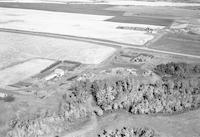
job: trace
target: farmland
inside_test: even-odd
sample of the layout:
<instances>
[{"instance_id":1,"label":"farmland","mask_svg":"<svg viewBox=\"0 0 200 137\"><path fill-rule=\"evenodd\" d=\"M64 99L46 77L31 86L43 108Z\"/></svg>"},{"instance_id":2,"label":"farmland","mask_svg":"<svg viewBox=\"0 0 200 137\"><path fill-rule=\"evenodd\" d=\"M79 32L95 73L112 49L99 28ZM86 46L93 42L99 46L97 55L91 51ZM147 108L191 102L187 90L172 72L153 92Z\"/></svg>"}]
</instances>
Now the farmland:
<instances>
[{"instance_id":1,"label":"farmland","mask_svg":"<svg viewBox=\"0 0 200 137\"><path fill-rule=\"evenodd\" d=\"M199 11L197 10L190 10L186 8L182 8L166 7L145 7L145 9L144 10L144 6L113 6L115 7L111 7L107 8L107 10L112 11L125 11L124 15L127 16L136 15L134 16L140 15L146 17L151 17L155 19L156 20L160 21L160 23L165 22L163 21L167 22L164 24L170 23L170 19L172 22L172 20L177 18L180 17L199 17ZM164 12L157 12L159 11L163 10L162 11ZM129 19L131 19L130 17ZM175 13L177 14L174 14Z\"/></svg>"},{"instance_id":2,"label":"farmland","mask_svg":"<svg viewBox=\"0 0 200 137\"><path fill-rule=\"evenodd\" d=\"M19 81L23 80L38 73L45 68L52 64L55 61L39 59L34 59L36 60L31 60L23 63L21 64L16 65L12 67L10 67L6 69L1 70L0 73L1 77L0 81L1 81L0 85L8 85L16 83Z\"/></svg>"},{"instance_id":3,"label":"farmland","mask_svg":"<svg viewBox=\"0 0 200 137\"><path fill-rule=\"evenodd\" d=\"M157 41L152 45L151 46L150 48L157 49L159 49L167 51L177 51L179 53L184 53L194 55L200 55L199 52L200 54L200 50L199 46L200 42L198 39L198 35L196 39L195 36L192 38L184 36L185 35L177 37L176 35L174 38L172 34L172 36L168 35L169 36L165 36L161 39Z\"/></svg>"},{"instance_id":4,"label":"farmland","mask_svg":"<svg viewBox=\"0 0 200 137\"><path fill-rule=\"evenodd\" d=\"M0 3L0 137L199 137L200 121L200 22L199 2L194 0L189 1L171 0L122 1L114 0L99 1L81 0L16 0L5 0Z\"/></svg>"},{"instance_id":5,"label":"farmland","mask_svg":"<svg viewBox=\"0 0 200 137\"><path fill-rule=\"evenodd\" d=\"M1 21L10 23L0 23L0 27L6 29L11 29L28 31L48 33L51 33L63 35L67 35L80 37L98 39L117 42L122 43L138 45L142 45L155 37L150 34L146 34L145 31L131 31L114 29L118 26L123 25L123 23L113 22L109 22L103 21L112 17L113 16L91 15L85 14L63 13L56 13L48 11L29 10L2 8L1 16L5 19ZM140 27L144 28L147 26L159 29L163 28L165 26L154 25L150 26L145 24L141 25L139 21ZM11 17L11 14L15 11L16 15ZM134 27L138 24L128 24ZM53 21L49 21L48 18L52 18ZM68 20L68 19L73 17L73 20ZM14 18L15 22L9 22L13 20ZM55 23L58 26L54 26ZM39 17L40 21L37 20Z\"/></svg>"},{"instance_id":6,"label":"farmland","mask_svg":"<svg viewBox=\"0 0 200 137\"><path fill-rule=\"evenodd\" d=\"M115 51L115 49L111 47L106 47L94 44L90 44L73 40L59 39L45 37L41 37L32 35L19 34L15 33L11 33L1 32L1 45L6 45L0 47L1 54L2 58L1 57L2 62L9 60L10 61L18 60L24 60L36 57L53 59L60 60L70 60L88 64L93 64L99 63ZM10 43L10 40L15 41L14 43ZM11 54L16 56L14 56L10 56L8 55ZM14 55L13 52L17 52ZM9 59L11 58L13 57L13 60Z\"/></svg>"}]
</instances>

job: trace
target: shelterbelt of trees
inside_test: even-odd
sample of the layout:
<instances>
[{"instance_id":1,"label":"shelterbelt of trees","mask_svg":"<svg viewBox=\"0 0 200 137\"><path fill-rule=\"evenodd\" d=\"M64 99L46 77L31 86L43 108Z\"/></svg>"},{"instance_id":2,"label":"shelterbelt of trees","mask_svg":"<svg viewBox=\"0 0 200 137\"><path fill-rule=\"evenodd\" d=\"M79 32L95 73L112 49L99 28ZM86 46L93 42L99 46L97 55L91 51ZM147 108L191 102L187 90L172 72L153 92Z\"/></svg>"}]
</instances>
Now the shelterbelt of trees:
<instances>
[{"instance_id":1,"label":"shelterbelt of trees","mask_svg":"<svg viewBox=\"0 0 200 137\"><path fill-rule=\"evenodd\" d=\"M191 64L181 63L183 62L179 63L169 62L171 63L157 65L154 70L154 72L158 74L158 75L165 76L165 75L177 78L184 78L193 76L197 74L197 75L200 74L200 64Z\"/></svg>"},{"instance_id":2,"label":"shelterbelt of trees","mask_svg":"<svg viewBox=\"0 0 200 137\"><path fill-rule=\"evenodd\" d=\"M170 63L166 64L162 64L155 67L154 72L161 76L163 78L153 83L144 83L139 81L135 79L135 77L130 76L115 78L109 78L101 80L96 80L92 82L88 81L80 81L78 85L80 92L85 91L90 92L94 97L98 106L105 111L121 109L124 109L134 114L149 114L166 113L171 114L183 112L199 108L200 104L200 76L198 77L200 73L200 69L199 65L192 65L184 63Z\"/></svg>"}]
</instances>

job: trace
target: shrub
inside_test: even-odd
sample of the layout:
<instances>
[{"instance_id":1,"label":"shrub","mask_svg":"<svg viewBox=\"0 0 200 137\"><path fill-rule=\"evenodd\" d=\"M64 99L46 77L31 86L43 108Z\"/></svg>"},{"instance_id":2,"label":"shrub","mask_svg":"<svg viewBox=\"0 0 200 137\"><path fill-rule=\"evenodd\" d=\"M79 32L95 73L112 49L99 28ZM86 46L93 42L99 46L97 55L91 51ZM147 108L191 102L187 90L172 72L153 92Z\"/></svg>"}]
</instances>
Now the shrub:
<instances>
[{"instance_id":1,"label":"shrub","mask_svg":"<svg viewBox=\"0 0 200 137\"><path fill-rule=\"evenodd\" d=\"M103 133L102 133L97 136L102 137L162 137L157 133L156 132L156 131L150 128L145 127L137 128L130 128L124 127L120 129L111 130L113 131L108 131L104 130Z\"/></svg>"}]
</instances>

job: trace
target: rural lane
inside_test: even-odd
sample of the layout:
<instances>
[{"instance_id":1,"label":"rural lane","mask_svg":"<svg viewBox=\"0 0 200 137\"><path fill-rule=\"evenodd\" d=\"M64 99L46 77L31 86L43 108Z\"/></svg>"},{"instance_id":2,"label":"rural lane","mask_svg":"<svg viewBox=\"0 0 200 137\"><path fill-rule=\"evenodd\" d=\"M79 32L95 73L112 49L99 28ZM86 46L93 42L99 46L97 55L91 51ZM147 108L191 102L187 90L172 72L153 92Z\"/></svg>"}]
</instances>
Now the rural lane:
<instances>
[{"instance_id":1,"label":"rural lane","mask_svg":"<svg viewBox=\"0 0 200 137\"><path fill-rule=\"evenodd\" d=\"M196 55L187 54L183 53L173 52L161 50L156 49L152 49L147 47L135 45L126 44L122 43L118 43L110 41L106 41L98 39L88 38L79 37L75 36L61 35L57 34L45 33L36 32L26 31L16 30L8 29L4 29L0 28L0 31L5 32L9 32L20 33L30 35L34 35L46 37L50 37L64 39L72 39L74 40L87 42L92 43L101 44L106 46L119 48L120 47L131 48L135 49L144 50L151 52L155 52L160 53L174 55L187 57L196 58L200 59L200 56Z\"/></svg>"}]
</instances>

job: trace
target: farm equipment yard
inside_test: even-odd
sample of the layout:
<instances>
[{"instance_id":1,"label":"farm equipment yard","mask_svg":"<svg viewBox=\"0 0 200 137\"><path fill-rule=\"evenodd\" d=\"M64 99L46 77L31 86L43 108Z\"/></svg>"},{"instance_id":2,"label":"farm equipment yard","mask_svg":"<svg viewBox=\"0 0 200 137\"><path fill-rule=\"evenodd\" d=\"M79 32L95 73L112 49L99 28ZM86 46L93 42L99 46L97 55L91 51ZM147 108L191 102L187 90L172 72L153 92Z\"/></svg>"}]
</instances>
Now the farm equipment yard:
<instances>
[{"instance_id":1,"label":"farm equipment yard","mask_svg":"<svg viewBox=\"0 0 200 137\"><path fill-rule=\"evenodd\" d=\"M196 0L183 1L179 0L158 0L126 1L108 0L104 1L80 0L1 0L0 5L0 137L200 137L200 30L200 2Z\"/></svg>"}]
</instances>

